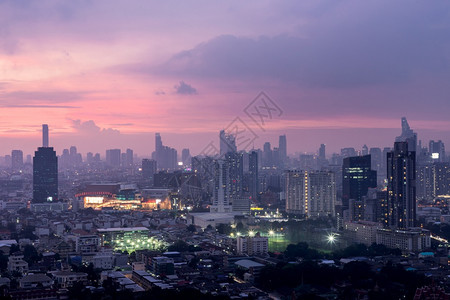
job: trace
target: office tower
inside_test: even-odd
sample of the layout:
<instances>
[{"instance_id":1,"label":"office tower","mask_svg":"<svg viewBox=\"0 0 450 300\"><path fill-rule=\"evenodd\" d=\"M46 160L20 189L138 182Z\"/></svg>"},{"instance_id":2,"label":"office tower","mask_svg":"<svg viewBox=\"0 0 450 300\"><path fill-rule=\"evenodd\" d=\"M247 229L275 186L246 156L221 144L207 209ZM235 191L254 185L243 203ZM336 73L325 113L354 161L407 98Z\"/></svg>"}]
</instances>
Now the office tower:
<instances>
[{"instance_id":1,"label":"office tower","mask_svg":"<svg viewBox=\"0 0 450 300\"><path fill-rule=\"evenodd\" d=\"M396 137L396 142L407 142L408 144L408 151L415 152L416 152L417 148L417 133L414 132L410 127L405 117L401 118L402 132L400 136Z\"/></svg>"},{"instance_id":2,"label":"office tower","mask_svg":"<svg viewBox=\"0 0 450 300\"><path fill-rule=\"evenodd\" d=\"M307 214L309 217L335 216L336 192L336 185L335 174L331 172L321 171L315 171L313 172L307 172L307 180L305 183L305 190L308 190L309 202Z\"/></svg>"},{"instance_id":3,"label":"office tower","mask_svg":"<svg viewBox=\"0 0 450 300\"><path fill-rule=\"evenodd\" d=\"M341 156L344 158L357 156L356 151L354 148L344 148L342 149L341 150Z\"/></svg>"},{"instance_id":4,"label":"office tower","mask_svg":"<svg viewBox=\"0 0 450 300\"><path fill-rule=\"evenodd\" d=\"M271 167L273 166L272 159L272 153L271 146L270 142L265 142L263 146L263 166L266 167Z\"/></svg>"},{"instance_id":5,"label":"office tower","mask_svg":"<svg viewBox=\"0 0 450 300\"><path fill-rule=\"evenodd\" d=\"M343 210L350 209L349 200L351 199L355 200L358 206L363 199L363 196L366 196L369 188L373 188L377 187L377 172L371 169L371 158L370 154L365 156L348 157L343 159L342 176L342 187L343 185L342 204Z\"/></svg>"},{"instance_id":6,"label":"office tower","mask_svg":"<svg viewBox=\"0 0 450 300\"><path fill-rule=\"evenodd\" d=\"M326 146L325 144L321 144L319 150L319 158L321 161L325 161L326 159Z\"/></svg>"},{"instance_id":7,"label":"office tower","mask_svg":"<svg viewBox=\"0 0 450 300\"><path fill-rule=\"evenodd\" d=\"M45 123L43 126L43 147L39 147L34 156L33 161L33 202L38 203L49 202L58 200L58 160L55 152L52 147L48 147L48 127Z\"/></svg>"},{"instance_id":8,"label":"office tower","mask_svg":"<svg viewBox=\"0 0 450 300\"><path fill-rule=\"evenodd\" d=\"M134 162L133 163L133 158L134 154L132 149L126 149L125 163L125 167L129 168L132 167Z\"/></svg>"},{"instance_id":9,"label":"office tower","mask_svg":"<svg viewBox=\"0 0 450 300\"><path fill-rule=\"evenodd\" d=\"M445 162L446 158L445 155L445 148L444 144L441 140L437 141L430 140L429 145L429 152L433 161L438 162Z\"/></svg>"},{"instance_id":10,"label":"office tower","mask_svg":"<svg viewBox=\"0 0 450 300\"><path fill-rule=\"evenodd\" d=\"M230 205L229 188L229 184L228 186L230 176L228 170L229 172L226 162L220 159L214 163L214 189L213 202L210 208L210 212L220 212L218 213L228 212L232 211L232 206Z\"/></svg>"},{"instance_id":11,"label":"office tower","mask_svg":"<svg viewBox=\"0 0 450 300\"><path fill-rule=\"evenodd\" d=\"M143 159L142 162L142 175L144 180L152 180L154 175L157 171L157 163L155 160L147 159Z\"/></svg>"},{"instance_id":12,"label":"office tower","mask_svg":"<svg viewBox=\"0 0 450 300\"><path fill-rule=\"evenodd\" d=\"M28 164L31 164L32 160L32 157L29 153L26 157L26 162L24 163Z\"/></svg>"},{"instance_id":13,"label":"office tower","mask_svg":"<svg viewBox=\"0 0 450 300\"><path fill-rule=\"evenodd\" d=\"M257 199L257 197L259 193L258 170L258 154L256 151L252 151L249 155L249 162L248 160L249 166L249 191L250 195L253 200Z\"/></svg>"},{"instance_id":14,"label":"office tower","mask_svg":"<svg viewBox=\"0 0 450 300\"><path fill-rule=\"evenodd\" d=\"M279 146L278 148L280 161L283 163L285 163L287 158L287 142L286 135L283 135L279 136Z\"/></svg>"},{"instance_id":15,"label":"office tower","mask_svg":"<svg viewBox=\"0 0 450 300\"><path fill-rule=\"evenodd\" d=\"M388 179L388 226L397 229L406 229L415 226L416 210L416 173L415 152L409 150L408 142L395 142L394 146L394 150L387 154L387 161L388 167L387 171Z\"/></svg>"},{"instance_id":16,"label":"office tower","mask_svg":"<svg viewBox=\"0 0 450 300\"><path fill-rule=\"evenodd\" d=\"M216 161L214 165L214 191L213 204L211 208L211 212L227 212L232 210L230 204L233 200L243 196L243 155L240 153L234 152L228 152L223 158Z\"/></svg>"},{"instance_id":17,"label":"office tower","mask_svg":"<svg viewBox=\"0 0 450 300\"><path fill-rule=\"evenodd\" d=\"M307 171L290 170L285 172L285 186L286 208L286 212L292 214L307 215L308 211L308 190L304 188L307 181Z\"/></svg>"},{"instance_id":18,"label":"office tower","mask_svg":"<svg viewBox=\"0 0 450 300\"><path fill-rule=\"evenodd\" d=\"M161 170L172 170L177 169L177 151L173 148L166 146L163 145L161 137L159 133L155 133L155 150L152 154L152 159L156 160L157 162L158 168Z\"/></svg>"},{"instance_id":19,"label":"office tower","mask_svg":"<svg viewBox=\"0 0 450 300\"><path fill-rule=\"evenodd\" d=\"M12 150L11 157L11 166L13 171L17 171L22 170L23 166L23 152L20 150Z\"/></svg>"},{"instance_id":20,"label":"office tower","mask_svg":"<svg viewBox=\"0 0 450 300\"><path fill-rule=\"evenodd\" d=\"M92 152L88 152L86 155L86 160L88 164L93 163L94 159L94 156Z\"/></svg>"},{"instance_id":21,"label":"office tower","mask_svg":"<svg viewBox=\"0 0 450 300\"><path fill-rule=\"evenodd\" d=\"M5 165L7 168L11 168L12 164L12 159L11 155L5 155L4 159Z\"/></svg>"},{"instance_id":22,"label":"office tower","mask_svg":"<svg viewBox=\"0 0 450 300\"><path fill-rule=\"evenodd\" d=\"M371 157L371 166L376 172L377 170L377 175L382 169L382 150L379 148L370 148L369 153Z\"/></svg>"},{"instance_id":23,"label":"office tower","mask_svg":"<svg viewBox=\"0 0 450 300\"><path fill-rule=\"evenodd\" d=\"M235 138L236 137L231 134L226 133L224 130L221 130L219 135L220 141L220 156L223 157L226 153L233 152L237 152L237 148Z\"/></svg>"},{"instance_id":24,"label":"office tower","mask_svg":"<svg viewBox=\"0 0 450 300\"><path fill-rule=\"evenodd\" d=\"M369 150L367 146L368 145L363 145L361 155L362 153L362 156L368 155L369 154Z\"/></svg>"},{"instance_id":25,"label":"office tower","mask_svg":"<svg viewBox=\"0 0 450 300\"><path fill-rule=\"evenodd\" d=\"M42 133L43 143L43 147L49 147L49 135L48 126L47 124L43 124L42 127Z\"/></svg>"},{"instance_id":26,"label":"office tower","mask_svg":"<svg viewBox=\"0 0 450 300\"><path fill-rule=\"evenodd\" d=\"M106 162L109 166L117 168L120 167L121 163L121 150L119 149L108 149L110 150L106 150Z\"/></svg>"},{"instance_id":27,"label":"office tower","mask_svg":"<svg viewBox=\"0 0 450 300\"><path fill-rule=\"evenodd\" d=\"M184 166L189 166L191 161L191 159L190 150L186 148L184 149L182 149L182 155L181 159L183 163Z\"/></svg>"}]
</instances>

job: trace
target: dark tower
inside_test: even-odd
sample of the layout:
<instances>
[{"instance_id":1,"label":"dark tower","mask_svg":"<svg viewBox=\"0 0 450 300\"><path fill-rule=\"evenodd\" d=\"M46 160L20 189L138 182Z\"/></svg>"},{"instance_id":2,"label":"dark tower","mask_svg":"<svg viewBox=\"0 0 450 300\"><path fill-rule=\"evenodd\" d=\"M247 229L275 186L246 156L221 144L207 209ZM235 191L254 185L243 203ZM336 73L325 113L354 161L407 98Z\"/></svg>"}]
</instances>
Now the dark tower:
<instances>
[{"instance_id":1,"label":"dark tower","mask_svg":"<svg viewBox=\"0 0 450 300\"><path fill-rule=\"evenodd\" d=\"M371 169L371 155L362 156L348 157L344 159L342 171L343 185L343 193L342 197L343 209L349 209L349 200L352 199L356 201L362 201L362 197L366 196L369 188L376 188L377 184L377 178L376 171Z\"/></svg>"},{"instance_id":2,"label":"dark tower","mask_svg":"<svg viewBox=\"0 0 450 300\"><path fill-rule=\"evenodd\" d=\"M256 151L252 151L249 155L249 191L252 198L252 200L256 200L259 192L258 189L259 185L258 184L258 154Z\"/></svg>"},{"instance_id":3,"label":"dark tower","mask_svg":"<svg viewBox=\"0 0 450 300\"><path fill-rule=\"evenodd\" d=\"M48 147L48 127L45 123L43 126L43 147L39 147L37 151L35 151L35 155L33 159L33 203L39 203L57 201L58 199L58 163L56 153L53 149L53 147Z\"/></svg>"},{"instance_id":4,"label":"dark tower","mask_svg":"<svg viewBox=\"0 0 450 300\"><path fill-rule=\"evenodd\" d=\"M388 189L388 226L397 229L406 229L415 226L416 210L416 169L415 158L416 152L407 150L410 148L407 142L396 142L394 145L394 150L387 153L387 167Z\"/></svg>"}]
</instances>

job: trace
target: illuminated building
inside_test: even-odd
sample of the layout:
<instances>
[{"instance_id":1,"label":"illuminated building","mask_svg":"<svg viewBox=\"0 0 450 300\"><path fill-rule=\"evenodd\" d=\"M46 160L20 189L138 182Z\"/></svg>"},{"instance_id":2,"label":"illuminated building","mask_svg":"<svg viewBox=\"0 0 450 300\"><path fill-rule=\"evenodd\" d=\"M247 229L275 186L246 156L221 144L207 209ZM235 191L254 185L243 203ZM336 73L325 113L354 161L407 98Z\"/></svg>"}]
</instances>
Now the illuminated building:
<instances>
[{"instance_id":1,"label":"illuminated building","mask_svg":"<svg viewBox=\"0 0 450 300\"><path fill-rule=\"evenodd\" d=\"M268 237L262 237L258 232L256 235L252 236L238 236L237 239L237 253L239 254L256 255L263 255L268 253Z\"/></svg>"},{"instance_id":2,"label":"illuminated building","mask_svg":"<svg viewBox=\"0 0 450 300\"><path fill-rule=\"evenodd\" d=\"M306 215L308 212L308 192L306 182L307 184L307 172L305 171L290 170L285 173L285 180L286 186L285 191L286 195L286 212L293 214L299 214Z\"/></svg>"},{"instance_id":3,"label":"illuminated building","mask_svg":"<svg viewBox=\"0 0 450 300\"><path fill-rule=\"evenodd\" d=\"M112 208L118 210L145 210L168 209L172 208L169 196L169 190L165 189L149 189L143 190L139 194L133 185L107 184L93 184L88 186L87 186L85 190L75 195L80 203L82 203L84 208L91 208L95 209Z\"/></svg>"},{"instance_id":4,"label":"illuminated building","mask_svg":"<svg viewBox=\"0 0 450 300\"><path fill-rule=\"evenodd\" d=\"M387 225L394 229L406 229L415 226L416 212L416 175L415 152L407 150L410 148L407 142L396 142L394 145L394 151L387 153L388 175L388 220Z\"/></svg>"}]
</instances>

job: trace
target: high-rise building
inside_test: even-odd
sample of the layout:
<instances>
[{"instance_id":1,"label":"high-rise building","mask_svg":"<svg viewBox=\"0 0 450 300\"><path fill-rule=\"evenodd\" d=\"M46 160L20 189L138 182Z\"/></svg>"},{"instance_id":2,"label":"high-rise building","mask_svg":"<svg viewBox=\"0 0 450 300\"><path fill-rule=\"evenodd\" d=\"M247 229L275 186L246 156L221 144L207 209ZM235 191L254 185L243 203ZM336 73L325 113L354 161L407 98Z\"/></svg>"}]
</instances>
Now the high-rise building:
<instances>
[{"instance_id":1,"label":"high-rise building","mask_svg":"<svg viewBox=\"0 0 450 300\"><path fill-rule=\"evenodd\" d=\"M417 148L417 133L414 132L410 127L406 118L404 116L401 120L402 130L402 132L400 136L396 137L396 142L407 142L408 144L408 150L414 152L416 152Z\"/></svg>"},{"instance_id":2,"label":"high-rise building","mask_svg":"<svg viewBox=\"0 0 450 300\"><path fill-rule=\"evenodd\" d=\"M12 164L11 166L13 171L18 171L22 169L23 167L23 152L20 150L12 150L11 156Z\"/></svg>"},{"instance_id":3,"label":"high-rise building","mask_svg":"<svg viewBox=\"0 0 450 300\"><path fill-rule=\"evenodd\" d=\"M273 166L272 153L271 146L270 142L265 142L263 148L263 166L266 167L271 167Z\"/></svg>"},{"instance_id":4,"label":"high-rise building","mask_svg":"<svg viewBox=\"0 0 450 300\"><path fill-rule=\"evenodd\" d=\"M143 159L142 162L142 175L144 180L152 180L157 171L157 163L155 160L149 159Z\"/></svg>"},{"instance_id":5,"label":"high-rise building","mask_svg":"<svg viewBox=\"0 0 450 300\"><path fill-rule=\"evenodd\" d=\"M47 124L43 124L42 127L42 133L43 143L43 147L49 147L49 133L48 126Z\"/></svg>"},{"instance_id":6,"label":"high-rise building","mask_svg":"<svg viewBox=\"0 0 450 300\"><path fill-rule=\"evenodd\" d=\"M407 229L415 226L416 212L416 161L415 152L409 150L410 148L407 142L396 142L394 145L394 151L387 153L387 161L388 167L387 171L388 179L388 218L387 225L392 228L397 229Z\"/></svg>"},{"instance_id":7,"label":"high-rise building","mask_svg":"<svg viewBox=\"0 0 450 300\"><path fill-rule=\"evenodd\" d=\"M285 182L286 212L293 214L307 215L308 211L308 190L304 188L307 181L307 171L290 170L285 173Z\"/></svg>"},{"instance_id":8,"label":"high-rise building","mask_svg":"<svg viewBox=\"0 0 450 300\"><path fill-rule=\"evenodd\" d=\"M220 159L215 162L214 179L214 187L213 204L211 208L211 212L226 212L231 211L231 204L234 200L243 196L243 154L235 152L228 152L223 159Z\"/></svg>"},{"instance_id":9,"label":"high-rise building","mask_svg":"<svg viewBox=\"0 0 450 300\"><path fill-rule=\"evenodd\" d=\"M325 144L321 144L319 150L319 158L321 161L325 161L326 159L326 146Z\"/></svg>"},{"instance_id":10,"label":"high-rise building","mask_svg":"<svg viewBox=\"0 0 450 300\"><path fill-rule=\"evenodd\" d=\"M444 162L446 161L445 152L445 148L444 144L441 140L437 141L430 140L429 145L429 152L433 161L438 162Z\"/></svg>"},{"instance_id":11,"label":"high-rise building","mask_svg":"<svg viewBox=\"0 0 450 300\"><path fill-rule=\"evenodd\" d=\"M367 195L368 189L377 187L377 172L371 169L371 158L370 154L365 156L357 156L344 158L342 169L342 186L343 190L342 197L342 206L343 210L349 209L350 199L353 199L359 206L364 198L363 197Z\"/></svg>"},{"instance_id":12,"label":"high-rise building","mask_svg":"<svg viewBox=\"0 0 450 300\"><path fill-rule=\"evenodd\" d=\"M182 154L181 161L182 161L184 166L189 166L191 163L191 159L190 150L187 148L183 149L182 150Z\"/></svg>"},{"instance_id":13,"label":"high-rise building","mask_svg":"<svg viewBox=\"0 0 450 300\"><path fill-rule=\"evenodd\" d=\"M335 175L333 172L319 171L307 172L306 190L307 189L309 198L308 201L308 210L307 214L309 217L335 216L336 192L336 184Z\"/></svg>"},{"instance_id":14,"label":"high-rise building","mask_svg":"<svg viewBox=\"0 0 450 300\"><path fill-rule=\"evenodd\" d=\"M363 145L361 155L362 153L362 156L368 155L369 154L369 150L367 146L368 145Z\"/></svg>"},{"instance_id":15,"label":"high-rise building","mask_svg":"<svg viewBox=\"0 0 450 300\"><path fill-rule=\"evenodd\" d=\"M155 150L152 154L152 159L156 160L157 162L158 168L161 170L173 170L177 169L177 151L173 148L166 146L163 145L161 137L159 133L155 133Z\"/></svg>"},{"instance_id":16,"label":"high-rise building","mask_svg":"<svg viewBox=\"0 0 450 300\"><path fill-rule=\"evenodd\" d=\"M236 140L234 135L226 133L224 130L221 130L219 135L220 141L220 156L223 157L226 153L233 152L237 152Z\"/></svg>"},{"instance_id":17,"label":"high-rise building","mask_svg":"<svg viewBox=\"0 0 450 300\"><path fill-rule=\"evenodd\" d=\"M119 149L108 149L110 150L106 150L106 162L109 166L117 168L121 166L121 150Z\"/></svg>"},{"instance_id":18,"label":"high-rise building","mask_svg":"<svg viewBox=\"0 0 450 300\"><path fill-rule=\"evenodd\" d=\"M253 200L257 199L259 192L258 170L258 154L256 151L252 151L249 155L249 191L250 195Z\"/></svg>"},{"instance_id":19,"label":"high-rise building","mask_svg":"<svg viewBox=\"0 0 450 300\"><path fill-rule=\"evenodd\" d=\"M126 149L125 163L125 167L129 168L133 166L134 163L133 160L134 153L132 149Z\"/></svg>"},{"instance_id":20,"label":"high-rise building","mask_svg":"<svg viewBox=\"0 0 450 300\"><path fill-rule=\"evenodd\" d=\"M43 147L39 147L34 156L33 161L33 203L39 203L57 201L58 199L58 160L55 152L52 147L48 147L48 125L44 124L43 127Z\"/></svg>"},{"instance_id":21,"label":"high-rise building","mask_svg":"<svg viewBox=\"0 0 450 300\"><path fill-rule=\"evenodd\" d=\"M279 148L278 146L279 156L280 161L283 165L286 161L287 157L287 142L286 135L282 135L280 136L279 137Z\"/></svg>"}]
</instances>

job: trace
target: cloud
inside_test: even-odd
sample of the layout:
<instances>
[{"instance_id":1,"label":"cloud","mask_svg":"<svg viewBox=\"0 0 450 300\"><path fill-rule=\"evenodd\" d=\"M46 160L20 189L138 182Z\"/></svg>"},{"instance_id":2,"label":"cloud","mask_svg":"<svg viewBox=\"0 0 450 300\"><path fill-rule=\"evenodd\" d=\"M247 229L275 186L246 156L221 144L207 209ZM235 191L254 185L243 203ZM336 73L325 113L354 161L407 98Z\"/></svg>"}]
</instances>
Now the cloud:
<instances>
[{"instance_id":1,"label":"cloud","mask_svg":"<svg viewBox=\"0 0 450 300\"><path fill-rule=\"evenodd\" d=\"M71 109L80 108L79 106L61 105L32 105L22 104L24 105L18 104L16 105L12 104L9 104L5 105L0 105L0 107L11 108L39 108L37 109L44 108L67 109Z\"/></svg>"},{"instance_id":2,"label":"cloud","mask_svg":"<svg viewBox=\"0 0 450 300\"><path fill-rule=\"evenodd\" d=\"M183 81L180 81L179 85L175 85L174 87L176 91L176 94L186 95L190 95L197 94L197 89L192 86L188 84Z\"/></svg>"},{"instance_id":3,"label":"cloud","mask_svg":"<svg viewBox=\"0 0 450 300\"><path fill-rule=\"evenodd\" d=\"M54 105L46 104L44 102L51 103L64 103L78 101L84 99L87 94L90 94L90 92L82 91L64 91L55 90L51 91L16 91L0 93L0 97L3 101L4 107L33 107L40 106L47 107L51 107ZM76 108L74 107L64 107L67 108Z\"/></svg>"},{"instance_id":4,"label":"cloud","mask_svg":"<svg viewBox=\"0 0 450 300\"><path fill-rule=\"evenodd\" d=\"M222 35L206 41L190 49L177 53L162 65L148 71L170 76L187 76L200 78L235 79L242 80L271 79L298 84L304 86L335 87L358 87L372 85L405 83L418 75L429 74L450 77L450 57L447 50L450 46L450 11L448 6L441 3L433 5L423 2L412 3L401 1L395 3L387 1L365 2L344 1L295 32L270 36L264 35L257 38L234 35Z\"/></svg>"},{"instance_id":5,"label":"cloud","mask_svg":"<svg viewBox=\"0 0 450 300\"><path fill-rule=\"evenodd\" d=\"M165 91L161 90L157 90L153 93L158 96L163 95L165 95Z\"/></svg>"},{"instance_id":6,"label":"cloud","mask_svg":"<svg viewBox=\"0 0 450 300\"><path fill-rule=\"evenodd\" d=\"M116 135L120 134L120 131L112 128L101 128L97 125L95 123L93 120L84 121L84 122L80 120L71 120L72 122L72 128L74 128L76 132L83 134L90 135Z\"/></svg>"}]
</instances>

